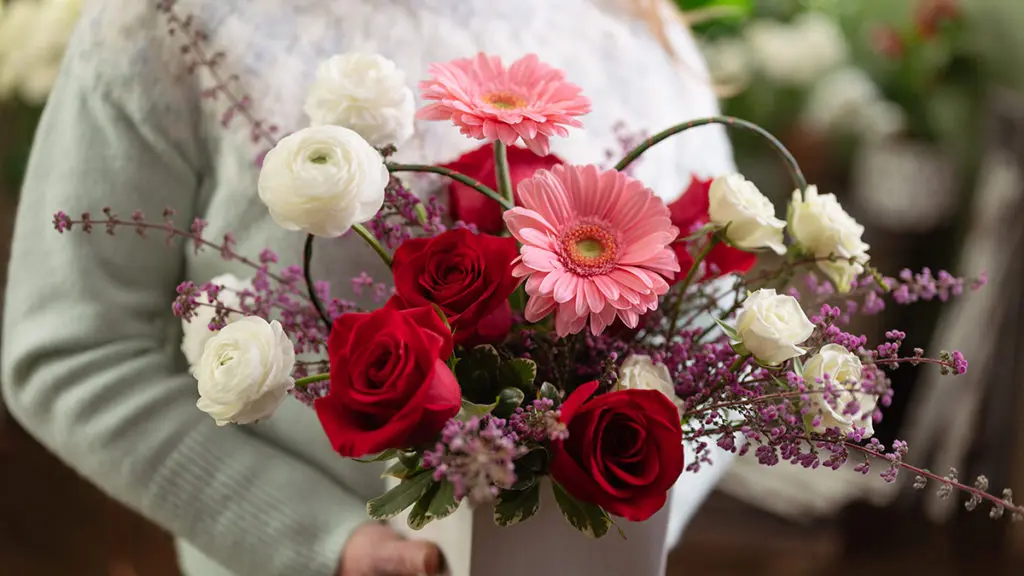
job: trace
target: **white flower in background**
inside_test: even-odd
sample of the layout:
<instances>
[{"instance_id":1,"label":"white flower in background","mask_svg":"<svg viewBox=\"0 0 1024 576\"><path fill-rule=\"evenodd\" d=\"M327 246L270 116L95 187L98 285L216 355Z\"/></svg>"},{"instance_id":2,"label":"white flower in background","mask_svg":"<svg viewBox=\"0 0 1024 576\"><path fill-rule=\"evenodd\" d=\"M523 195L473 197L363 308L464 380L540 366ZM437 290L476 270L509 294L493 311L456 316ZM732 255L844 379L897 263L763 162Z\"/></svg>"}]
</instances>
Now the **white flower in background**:
<instances>
[{"instance_id":1,"label":"white flower in background","mask_svg":"<svg viewBox=\"0 0 1024 576\"><path fill-rule=\"evenodd\" d=\"M737 341L762 364L777 365L803 354L807 351L799 346L813 334L814 326L806 316L797 300L793 296L777 294L774 289L760 289L748 295L737 318L735 329Z\"/></svg>"},{"instance_id":2,"label":"white flower in background","mask_svg":"<svg viewBox=\"0 0 1024 576\"><path fill-rule=\"evenodd\" d=\"M306 128L283 138L265 157L258 181L258 193L276 223L288 230L299 230L319 236L337 237L349 230L353 224L370 220L381 209L389 175L381 154L355 132L340 126L325 125Z\"/></svg>"},{"instance_id":3,"label":"white flower in background","mask_svg":"<svg viewBox=\"0 0 1024 576\"><path fill-rule=\"evenodd\" d=\"M269 322L256 316L247 316L227 325L207 342L199 363L192 371L198 382L199 399L196 406L211 416L221 426L231 423L246 424L269 418L295 385L291 374L295 361L294 347L278 321Z\"/></svg>"},{"instance_id":4,"label":"white flower in background","mask_svg":"<svg viewBox=\"0 0 1024 576\"><path fill-rule=\"evenodd\" d=\"M709 190L709 217L712 223L721 227L728 226L725 233L730 243L734 246L745 250L770 249L782 255L787 251L783 241L783 233L786 223L775 216L775 208L771 201L752 183L739 174L730 174L716 178L712 183Z\"/></svg>"},{"instance_id":5,"label":"white flower in background","mask_svg":"<svg viewBox=\"0 0 1024 576\"><path fill-rule=\"evenodd\" d=\"M373 146L379 148L390 144L398 146L412 135L414 127L415 102L413 92L406 84L405 74L390 60L378 54L347 53L334 56L319 65L314 83L309 91L304 108L313 125L333 124L348 128L358 133Z\"/></svg>"},{"instance_id":6,"label":"white flower in background","mask_svg":"<svg viewBox=\"0 0 1024 576\"><path fill-rule=\"evenodd\" d=\"M633 354L627 357L618 370L618 386L622 389L633 389L654 390L664 393L676 406L682 418L683 402L676 393L670 373L665 365L654 363L650 356Z\"/></svg>"},{"instance_id":7,"label":"white flower in background","mask_svg":"<svg viewBox=\"0 0 1024 576\"><path fill-rule=\"evenodd\" d=\"M872 140L882 139L899 132L904 124L902 112L898 106L884 99L877 85L863 69L851 66L846 66L828 74L815 84L809 95L802 119L805 126L819 133L831 133L854 134Z\"/></svg>"},{"instance_id":8,"label":"white flower in background","mask_svg":"<svg viewBox=\"0 0 1024 576\"><path fill-rule=\"evenodd\" d=\"M16 96L31 104L41 105L48 95L56 79L67 44L81 11L82 0L13 0L0 13L0 99Z\"/></svg>"},{"instance_id":9,"label":"white flower in background","mask_svg":"<svg viewBox=\"0 0 1024 576\"><path fill-rule=\"evenodd\" d=\"M705 58L712 81L715 85L740 88L744 87L750 82L752 74L751 59L747 46L743 41L735 38L724 38L707 42L702 45L701 50Z\"/></svg>"},{"instance_id":10,"label":"white flower in background","mask_svg":"<svg viewBox=\"0 0 1024 576\"><path fill-rule=\"evenodd\" d=\"M197 308L191 321L182 320L183 335L181 348L190 366L195 366L199 361L203 353L206 343L216 332L209 329L209 325L216 315L215 307L203 305ZM223 274L212 279L210 283L222 286L218 294L218 301L228 308L240 309L240 301L239 292L252 289L251 280L242 280L231 274ZM224 319L229 323L243 317L236 313L230 313ZM207 303L204 299L203 304Z\"/></svg>"},{"instance_id":11,"label":"white flower in background","mask_svg":"<svg viewBox=\"0 0 1024 576\"><path fill-rule=\"evenodd\" d=\"M830 404L823 393L810 394L812 410L806 417L808 422L812 422L820 415L819 425L814 427L815 431L821 433L830 428L838 428L843 435L851 433L855 426L865 428L866 437L873 435L872 415L877 403L877 395L865 393L859 389L862 373L862 364L860 358L842 346L835 344L829 344L822 347L819 352L808 360L804 366L804 380L810 390L824 390L826 374L834 389L841 391L834 395L835 405ZM850 414L845 413L852 401L857 403L856 413Z\"/></svg>"},{"instance_id":12,"label":"white flower in background","mask_svg":"<svg viewBox=\"0 0 1024 576\"><path fill-rule=\"evenodd\" d=\"M809 186L804 192L794 191L790 207L789 225L791 234L797 243L806 251L819 259L818 266L833 282L841 293L849 291L852 281L863 272L869 257L867 252L870 247L861 240L864 229L841 206L834 194L819 195L816 186ZM835 261L826 260L830 255L834 255Z\"/></svg>"},{"instance_id":13,"label":"white flower in background","mask_svg":"<svg viewBox=\"0 0 1024 576\"><path fill-rule=\"evenodd\" d=\"M844 63L848 58L849 50L844 34L834 19L819 11L808 11L800 14L789 23L770 20L757 20L750 24L744 33L747 45L756 67L768 80L774 83L799 87L809 86L819 77Z\"/></svg>"}]
</instances>

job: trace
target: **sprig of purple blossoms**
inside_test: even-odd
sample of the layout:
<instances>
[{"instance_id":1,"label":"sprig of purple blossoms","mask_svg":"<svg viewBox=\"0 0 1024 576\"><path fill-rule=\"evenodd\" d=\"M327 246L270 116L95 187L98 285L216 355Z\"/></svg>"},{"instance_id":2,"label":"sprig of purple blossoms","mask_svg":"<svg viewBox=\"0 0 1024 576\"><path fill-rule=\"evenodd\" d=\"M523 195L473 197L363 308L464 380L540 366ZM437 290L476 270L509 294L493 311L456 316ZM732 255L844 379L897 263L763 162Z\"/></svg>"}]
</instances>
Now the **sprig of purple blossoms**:
<instances>
[{"instance_id":1,"label":"sprig of purple blossoms","mask_svg":"<svg viewBox=\"0 0 1024 576\"><path fill-rule=\"evenodd\" d=\"M446 424L434 449L423 453L423 464L425 468L434 470L433 477L438 481L445 479L453 485L456 501L466 497L474 504L492 502L501 489L511 487L516 481L514 461L526 451L519 443L519 438L503 419L487 415L482 417L473 417L466 421L452 419Z\"/></svg>"}]
</instances>

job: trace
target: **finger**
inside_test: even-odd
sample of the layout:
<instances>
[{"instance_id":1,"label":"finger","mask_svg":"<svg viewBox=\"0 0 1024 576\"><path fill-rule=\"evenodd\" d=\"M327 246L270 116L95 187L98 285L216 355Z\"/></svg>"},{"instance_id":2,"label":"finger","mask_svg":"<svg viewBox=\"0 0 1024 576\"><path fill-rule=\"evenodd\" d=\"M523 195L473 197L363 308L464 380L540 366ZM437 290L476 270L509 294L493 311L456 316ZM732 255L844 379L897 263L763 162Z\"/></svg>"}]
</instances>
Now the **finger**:
<instances>
[{"instance_id":1,"label":"finger","mask_svg":"<svg viewBox=\"0 0 1024 576\"><path fill-rule=\"evenodd\" d=\"M422 541L411 540L409 541L389 542L378 547L374 563L375 573L384 576L420 576L425 574L431 576L440 575L444 567L444 560L440 549L433 543Z\"/></svg>"}]
</instances>

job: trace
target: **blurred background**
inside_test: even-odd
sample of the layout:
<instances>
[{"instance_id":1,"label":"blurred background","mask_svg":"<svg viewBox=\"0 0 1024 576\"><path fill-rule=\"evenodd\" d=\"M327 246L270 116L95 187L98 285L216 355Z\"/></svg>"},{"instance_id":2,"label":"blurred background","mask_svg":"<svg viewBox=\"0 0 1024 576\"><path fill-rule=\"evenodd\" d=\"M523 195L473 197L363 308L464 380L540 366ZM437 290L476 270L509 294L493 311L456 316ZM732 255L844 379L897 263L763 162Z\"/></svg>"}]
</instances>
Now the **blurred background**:
<instances>
[{"instance_id":1,"label":"blurred background","mask_svg":"<svg viewBox=\"0 0 1024 576\"><path fill-rule=\"evenodd\" d=\"M892 307L860 328L872 338L897 325L911 335L907 347L962 349L971 363L967 376L941 380L932 371L903 367L893 375L897 395L877 433L885 443L899 437L911 443L910 462L943 474L954 467L967 482L984 472L996 493L1009 486L1024 494L1024 365L1024 256L1024 33L1024 0L677 0L704 51L726 113L756 122L781 137L822 192L834 192L865 227L875 265L887 275L928 266L970 276L988 272L987 288L952 304ZM933 490L917 492L901 480L894 485L849 471L809 471L783 465L768 469L741 458L702 510L671 558L671 575L1024 574L1024 524L990 521L987 510L965 511L962 500L937 498ZM101 494L49 455L0 410L0 575L177 575L169 537ZM21 177L33 132L83 0L0 0L0 263L5 263ZM758 141L736 133L734 141L741 170L779 203L792 192L780 162Z\"/></svg>"}]
</instances>

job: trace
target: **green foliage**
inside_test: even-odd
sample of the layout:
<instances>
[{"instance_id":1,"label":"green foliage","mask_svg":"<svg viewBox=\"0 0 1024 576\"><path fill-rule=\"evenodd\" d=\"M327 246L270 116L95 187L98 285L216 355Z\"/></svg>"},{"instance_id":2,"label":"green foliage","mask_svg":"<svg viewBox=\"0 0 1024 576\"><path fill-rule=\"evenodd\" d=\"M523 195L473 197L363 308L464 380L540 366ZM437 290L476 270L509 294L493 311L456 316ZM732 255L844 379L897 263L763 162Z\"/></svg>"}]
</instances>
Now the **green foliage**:
<instances>
[{"instance_id":1,"label":"green foliage","mask_svg":"<svg viewBox=\"0 0 1024 576\"><path fill-rule=\"evenodd\" d=\"M435 483L430 472L426 471L420 471L378 497L370 500L367 504L367 512L370 518L376 520L385 520L395 517L418 501L421 497L429 491Z\"/></svg>"},{"instance_id":2,"label":"green foliage","mask_svg":"<svg viewBox=\"0 0 1024 576\"><path fill-rule=\"evenodd\" d=\"M460 502L455 497L454 487L447 479L439 482L434 482L430 487L416 502L409 514L407 523L409 527L415 530L421 529L432 521L442 519L452 514L458 509Z\"/></svg>"},{"instance_id":3,"label":"green foliage","mask_svg":"<svg viewBox=\"0 0 1024 576\"><path fill-rule=\"evenodd\" d=\"M493 511L496 526L505 527L524 521L535 515L540 505L540 483L534 483L525 489L521 490L503 490L499 495Z\"/></svg>"},{"instance_id":4,"label":"green foliage","mask_svg":"<svg viewBox=\"0 0 1024 576\"><path fill-rule=\"evenodd\" d=\"M556 482L552 481L552 486L555 498L563 515L572 526L589 537L598 538L603 537L608 531L612 523L610 517L598 506L578 500L572 496Z\"/></svg>"},{"instance_id":5,"label":"green foliage","mask_svg":"<svg viewBox=\"0 0 1024 576\"><path fill-rule=\"evenodd\" d=\"M538 366L530 359L503 357L495 347L488 345L480 345L463 352L455 368L455 373L461 387L464 399L463 408L465 412L484 414L493 410L498 417L506 417L528 397L536 397L535 381ZM496 400L498 405L492 407Z\"/></svg>"}]
</instances>

